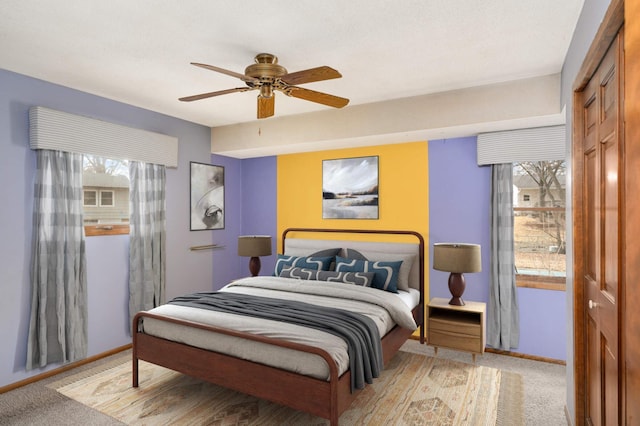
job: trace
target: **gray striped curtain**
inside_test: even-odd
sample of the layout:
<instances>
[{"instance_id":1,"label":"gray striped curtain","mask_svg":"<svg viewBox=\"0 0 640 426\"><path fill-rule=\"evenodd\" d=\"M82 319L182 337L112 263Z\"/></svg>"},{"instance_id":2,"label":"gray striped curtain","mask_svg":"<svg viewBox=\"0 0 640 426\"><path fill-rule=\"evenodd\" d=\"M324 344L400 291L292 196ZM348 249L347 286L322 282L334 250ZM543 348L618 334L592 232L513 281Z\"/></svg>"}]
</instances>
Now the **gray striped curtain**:
<instances>
[{"instance_id":1,"label":"gray striped curtain","mask_svg":"<svg viewBox=\"0 0 640 426\"><path fill-rule=\"evenodd\" d=\"M166 259L165 181L165 166L161 165L130 161L130 244L129 267L129 312L131 321L137 312L150 309L164 303L165 295Z\"/></svg>"},{"instance_id":2,"label":"gray striped curtain","mask_svg":"<svg viewBox=\"0 0 640 426\"><path fill-rule=\"evenodd\" d=\"M491 256L490 289L487 320L487 342L490 347L506 350L519 347L519 313L517 299L514 250L513 188L512 182L513 168L511 163L492 165L491 202Z\"/></svg>"},{"instance_id":3,"label":"gray striped curtain","mask_svg":"<svg viewBox=\"0 0 640 426\"><path fill-rule=\"evenodd\" d=\"M87 282L82 197L82 155L58 151L37 150L37 173L35 185L31 271L31 286L32 294L26 365L27 370L58 362L68 362L84 358L87 353Z\"/></svg>"}]
</instances>

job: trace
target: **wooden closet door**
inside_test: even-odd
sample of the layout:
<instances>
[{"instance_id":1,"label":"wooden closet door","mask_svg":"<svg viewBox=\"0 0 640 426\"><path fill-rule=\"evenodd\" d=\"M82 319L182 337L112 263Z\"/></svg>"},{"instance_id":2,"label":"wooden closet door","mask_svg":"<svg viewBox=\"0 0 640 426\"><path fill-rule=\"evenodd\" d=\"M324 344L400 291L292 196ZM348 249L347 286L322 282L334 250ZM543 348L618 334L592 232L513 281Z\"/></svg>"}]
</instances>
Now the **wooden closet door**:
<instances>
[{"instance_id":1,"label":"wooden closet door","mask_svg":"<svg viewBox=\"0 0 640 426\"><path fill-rule=\"evenodd\" d=\"M619 421L619 312L618 300L620 279L620 192L622 175L621 171L622 137L620 116L621 84L620 64L622 59L622 38L620 34L614 41L591 79L579 97L582 113L579 119L581 143L581 163L577 167L582 173L581 191L582 205L576 207L582 209L582 235L575 236L582 239L582 272L579 278L584 289L584 299L578 309L585 313L585 345L586 423L596 425L617 425Z\"/></svg>"}]
</instances>

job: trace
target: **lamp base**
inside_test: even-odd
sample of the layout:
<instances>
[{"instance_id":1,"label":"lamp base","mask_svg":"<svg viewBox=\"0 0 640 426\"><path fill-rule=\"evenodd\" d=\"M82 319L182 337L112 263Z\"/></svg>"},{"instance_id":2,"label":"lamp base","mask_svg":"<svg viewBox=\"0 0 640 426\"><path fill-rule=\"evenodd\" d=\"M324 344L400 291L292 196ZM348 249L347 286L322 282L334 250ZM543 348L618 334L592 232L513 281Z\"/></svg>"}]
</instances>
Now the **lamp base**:
<instances>
[{"instance_id":1,"label":"lamp base","mask_svg":"<svg viewBox=\"0 0 640 426\"><path fill-rule=\"evenodd\" d=\"M249 269L252 276L256 276L258 275L261 268L261 262L259 257L251 257L249 263Z\"/></svg>"},{"instance_id":2,"label":"lamp base","mask_svg":"<svg viewBox=\"0 0 640 426\"><path fill-rule=\"evenodd\" d=\"M465 303L462 298L458 297L452 297L449 302L450 305L457 306L464 306L465 304Z\"/></svg>"},{"instance_id":3,"label":"lamp base","mask_svg":"<svg viewBox=\"0 0 640 426\"><path fill-rule=\"evenodd\" d=\"M465 283L465 279L462 273L456 273L452 272L449 277L448 284L449 289L452 295L453 296L449 302L450 305L459 306L464 306L465 304L461 297L464 292L466 284Z\"/></svg>"}]
</instances>

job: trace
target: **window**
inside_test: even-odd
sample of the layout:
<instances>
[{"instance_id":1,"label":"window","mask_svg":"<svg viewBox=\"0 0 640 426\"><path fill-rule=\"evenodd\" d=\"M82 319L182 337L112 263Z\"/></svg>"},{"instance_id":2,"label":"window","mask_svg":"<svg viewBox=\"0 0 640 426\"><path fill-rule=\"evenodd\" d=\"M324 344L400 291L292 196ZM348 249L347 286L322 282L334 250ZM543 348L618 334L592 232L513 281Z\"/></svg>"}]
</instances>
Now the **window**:
<instances>
[{"instance_id":1,"label":"window","mask_svg":"<svg viewBox=\"0 0 640 426\"><path fill-rule=\"evenodd\" d=\"M514 163L513 169L514 201L514 235L516 276L517 286L564 290L566 274L565 238L566 216L565 209L566 189L566 164L564 160L529 162Z\"/></svg>"},{"instance_id":2,"label":"window","mask_svg":"<svg viewBox=\"0 0 640 426\"><path fill-rule=\"evenodd\" d=\"M83 199L85 232L86 236L129 234L129 169L128 161L108 159L85 154L83 164Z\"/></svg>"},{"instance_id":3,"label":"window","mask_svg":"<svg viewBox=\"0 0 640 426\"><path fill-rule=\"evenodd\" d=\"M95 207L98 205L98 201L97 191L95 190L84 190L83 193L83 206L91 206Z\"/></svg>"},{"instance_id":4,"label":"window","mask_svg":"<svg viewBox=\"0 0 640 426\"><path fill-rule=\"evenodd\" d=\"M103 207L113 207L114 205L114 191L110 190L101 190L100 193L100 206Z\"/></svg>"}]
</instances>

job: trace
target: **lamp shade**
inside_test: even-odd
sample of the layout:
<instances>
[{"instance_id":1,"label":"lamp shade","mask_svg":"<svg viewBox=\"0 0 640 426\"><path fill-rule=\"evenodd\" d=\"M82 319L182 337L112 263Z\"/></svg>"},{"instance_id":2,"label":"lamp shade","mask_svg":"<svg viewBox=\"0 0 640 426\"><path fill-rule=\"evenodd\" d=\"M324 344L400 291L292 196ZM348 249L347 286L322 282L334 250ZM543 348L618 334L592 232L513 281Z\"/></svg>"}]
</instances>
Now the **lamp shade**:
<instances>
[{"instance_id":1,"label":"lamp shade","mask_svg":"<svg viewBox=\"0 0 640 426\"><path fill-rule=\"evenodd\" d=\"M272 254L271 243L271 236L261 235L254 235L250 236L238 236L238 255L241 256L251 257L268 256Z\"/></svg>"},{"instance_id":2,"label":"lamp shade","mask_svg":"<svg viewBox=\"0 0 640 426\"><path fill-rule=\"evenodd\" d=\"M481 249L480 245L474 244L452 243L434 243L433 262L433 269L442 271L458 273L477 272L481 272Z\"/></svg>"}]
</instances>

